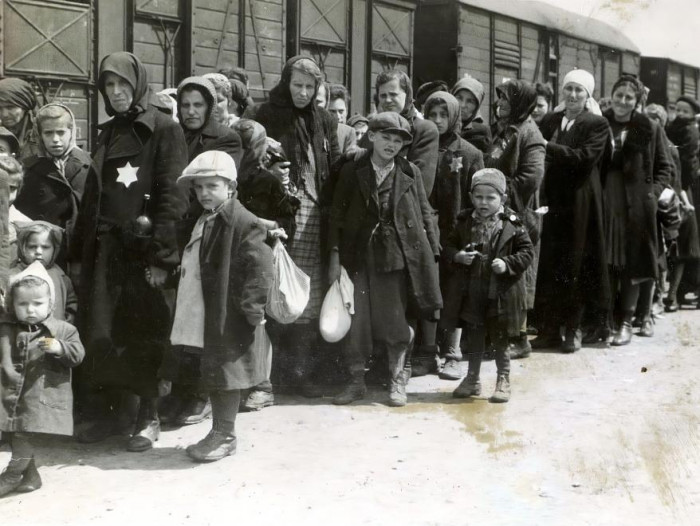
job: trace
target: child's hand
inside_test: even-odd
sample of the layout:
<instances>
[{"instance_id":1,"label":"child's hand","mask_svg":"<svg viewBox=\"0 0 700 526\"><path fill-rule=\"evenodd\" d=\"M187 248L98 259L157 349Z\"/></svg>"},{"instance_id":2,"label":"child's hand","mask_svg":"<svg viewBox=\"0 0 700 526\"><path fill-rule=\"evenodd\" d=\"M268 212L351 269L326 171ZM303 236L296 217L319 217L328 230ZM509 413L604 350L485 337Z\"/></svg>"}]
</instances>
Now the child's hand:
<instances>
[{"instance_id":1,"label":"child's hand","mask_svg":"<svg viewBox=\"0 0 700 526\"><path fill-rule=\"evenodd\" d=\"M499 258L495 258L491 264L491 268L493 272L500 275L501 274L505 273L507 269L506 263L501 259Z\"/></svg>"},{"instance_id":2,"label":"child's hand","mask_svg":"<svg viewBox=\"0 0 700 526\"><path fill-rule=\"evenodd\" d=\"M149 285L154 288L158 288L162 287L165 283L168 276L168 271L152 265L149 265L145 270L145 278Z\"/></svg>"},{"instance_id":3,"label":"child's hand","mask_svg":"<svg viewBox=\"0 0 700 526\"><path fill-rule=\"evenodd\" d=\"M460 250L454 257L454 262L460 264L468 266L472 264L475 258L481 254L477 251L470 251L468 252L464 250Z\"/></svg>"},{"instance_id":4,"label":"child's hand","mask_svg":"<svg viewBox=\"0 0 700 526\"><path fill-rule=\"evenodd\" d=\"M38 342L38 346L40 350L47 354L50 354L56 356L60 356L64 354L63 348L59 341L53 338L44 337L46 338L41 338Z\"/></svg>"},{"instance_id":5,"label":"child's hand","mask_svg":"<svg viewBox=\"0 0 700 526\"><path fill-rule=\"evenodd\" d=\"M158 393L159 397L163 397L170 394L172 389L172 382L164 379L160 379L158 383Z\"/></svg>"},{"instance_id":6,"label":"child's hand","mask_svg":"<svg viewBox=\"0 0 700 526\"><path fill-rule=\"evenodd\" d=\"M276 162L269 168L269 172L276 176L282 183L285 187L290 183L289 175L291 163L289 162Z\"/></svg>"},{"instance_id":7,"label":"child's hand","mask_svg":"<svg viewBox=\"0 0 700 526\"><path fill-rule=\"evenodd\" d=\"M282 239L286 240L288 237L284 229L285 228L275 228L277 229L268 230L268 237L272 240L278 239Z\"/></svg>"}]
</instances>

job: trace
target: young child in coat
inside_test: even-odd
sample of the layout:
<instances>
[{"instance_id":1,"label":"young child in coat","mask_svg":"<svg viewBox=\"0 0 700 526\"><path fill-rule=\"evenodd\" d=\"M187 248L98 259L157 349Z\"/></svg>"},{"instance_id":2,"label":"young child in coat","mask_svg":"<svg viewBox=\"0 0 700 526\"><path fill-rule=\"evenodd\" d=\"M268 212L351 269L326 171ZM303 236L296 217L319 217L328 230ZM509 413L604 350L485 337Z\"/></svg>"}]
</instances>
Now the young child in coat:
<instances>
[{"instance_id":1,"label":"young child in coat","mask_svg":"<svg viewBox=\"0 0 700 526\"><path fill-rule=\"evenodd\" d=\"M37 113L36 120L40 154L29 157L24 163L25 167L24 183L15 203L19 211L35 220L43 220L60 227L70 236L78 211L91 161L90 156L76 145L76 124L72 111L66 106L59 103L51 103L42 107Z\"/></svg>"},{"instance_id":2,"label":"young child in coat","mask_svg":"<svg viewBox=\"0 0 700 526\"><path fill-rule=\"evenodd\" d=\"M389 406L402 406L407 403L406 384L411 371L405 367L407 351L413 340L413 332L407 321L407 311L411 311L410 318L434 319L436 311L442 307L436 260L439 254L439 241L433 211L428 202L420 170L398 154L412 139L409 123L396 112L384 112L376 115L370 120L368 136L372 146L370 155L344 165L335 192L331 215L329 242L330 252L329 279L331 283L340 278L342 264L352 279L354 286L355 315L342 349L352 380L334 400L337 405L347 404L364 397L366 390L364 378L365 364L369 351L386 352L390 375Z\"/></svg>"},{"instance_id":3,"label":"young child in coat","mask_svg":"<svg viewBox=\"0 0 700 526\"><path fill-rule=\"evenodd\" d=\"M7 178L9 189L9 193L8 202L9 206L8 215L8 236L10 263L15 261L17 257L17 227L32 220L21 212L13 205L16 199L19 191L21 189L24 177L24 171L21 163L12 156L0 154L0 169Z\"/></svg>"},{"instance_id":4,"label":"young child in coat","mask_svg":"<svg viewBox=\"0 0 700 526\"><path fill-rule=\"evenodd\" d=\"M211 402L213 425L209 434L196 444L188 446L186 452L194 461L205 462L219 460L236 452L235 421L239 407L242 390L255 387L268 377L268 351L259 343L264 339L265 308L273 277L272 251L266 243L267 229L261 220L245 209L235 196L237 172L234 160L226 153L212 150L198 155L184 171L177 184L184 190L193 189L199 203L204 210L200 216L186 218L178 225L178 247L182 256L174 320L170 338L172 345L159 370L161 395L168 393L171 382L194 386L208 393Z\"/></svg>"},{"instance_id":5,"label":"young child in coat","mask_svg":"<svg viewBox=\"0 0 700 526\"><path fill-rule=\"evenodd\" d=\"M473 209L461 213L456 227L448 237L443 252L443 259L452 268L440 325L447 331L448 342L458 327L467 327L468 374L453 393L458 399L481 394L480 370L487 334L496 351L497 383L490 402L507 402L510 397L510 360L508 350L508 338L519 334L526 299L523 275L533 260L534 248L521 220L506 206L506 178L498 169L488 168L475 172L471 184L471 197Z\"/></svg>"},{"instance_id":6,"label":"young child in coat","mask_svg":"<svg viewBox=\"0 0 700 526\"><path fill-rule=\"evenodd\" d=\"M35 261L41 262L52 280L55 294L53 316L57 319L73 323L77 314L77 297L71 280L56 262L62 246L63 236L62 230L55 225L44 221L34 221L20 225L17 236L17 258L10 269L10 276L20 273Z\"/></svg>"},{"instance_id":7,"label":"young child in coat","mask_svg":"<svg viewBox=\"0 0 700 526\"><path fill-rule=\"evenodd\" d=\"M84 356L84 350L76 328L64 321L58 320L52 315L55 299L53 282L40 262L35 262L10 279L7 306L10 316L0 321L0 349L3 370L2 401L0 408L0 430L11 445L12 457L7 467L0 476L0 496L12 492L29 492L41 488L42 482L35 464L33 438L36 432L71 436L73 432L73 406L70 369L80 364Z\"/></svg>"},{"instance_id":8,"label":"young child in coat","mask_svg":"<svg viewBox=\"0 0 700 526\"><path fill-rule=\"evenodd\" d=\"M425 117L435 123L440 134L438 167L434 187L428 201L438 214L438 227L440 235L440 244L444 245L449 234L455 225L458 213L469 204L469 197L471 178L476 172L484 167L483 153L460 136L461 124L460 102L452 95L444 91L438 91L428 96L423 108ZM420 356L428 358L421 363L433 364L440 350L445 363L439 370L439 375L442 379L457 380L463 377L458 363L462 358L460 347L461 329L454 332L452 341L445 341L439 350L435 344L437 324L433 322L424 322L421 327L423 345L415 351L412 360L413 375L416 376L416 367L421 365ZM447 270L444 264L440 266L440 281L444 296L447 282Z\"/></svg>"}]
</instances>

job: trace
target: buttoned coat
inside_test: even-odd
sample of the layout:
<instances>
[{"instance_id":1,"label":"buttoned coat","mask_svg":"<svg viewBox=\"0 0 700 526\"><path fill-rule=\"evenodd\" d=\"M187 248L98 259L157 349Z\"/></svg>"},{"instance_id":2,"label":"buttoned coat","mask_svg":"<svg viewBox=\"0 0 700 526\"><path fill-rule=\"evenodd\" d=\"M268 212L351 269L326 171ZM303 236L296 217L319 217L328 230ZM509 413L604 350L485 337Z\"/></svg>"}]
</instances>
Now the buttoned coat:
<instances>
[{"instance_id":1,"label":"buttoned coat","mask_svg":"<svg viewBox=\"0 0 700 526\"><path fill-rule=\"evenodd\" d=\"M71 384L71 369L81 363L85 353L76 328L68 323L49 317L30 331L27 325L16 322L5 322L0 325L0 331L4 337L0 339L0 345L10 345L12 364L21 377L19 384L11 385L6 375L2 373L2 403L0 407L0 429L4 432L31 432L69 435L73 435L73 398ZM57 357L43 352L38 346L38 341L43 338L53 338L61 342L64 352L63 356Z\"/></svg>"},{"instance_id":2,"label":"buttoned coat","mask_svg":"<svg viewBox=\"0 0 700 526\"><path fill-rule=\"evenodd\" d=\"M200 249L201 282L204 299L204 346L201 362L202 389L221 390L245 389L257 385L267 378L268 357L255 340L255 329L264 319L268 294L273 280L272 251L266 243L267 229L261 220L250 212L234 197L227 202L205 230ZM197 218L191 217L183 220L177 224L179 253L186 249Z\"/></svg>"},{"instance_id":3,"label":"buttoned coat","mask_svg":"<svg viewBox=\"0 0 700 526\"><path fill-rule=\"evenodd\" d=\"M398 156L395 160L395 176L392 200L393 220L404 258L410 288L409 300L418 310L417 314L426 318L433 318L435 311L441 308L442 304L436 259L439 254L439 237L434 218L434 213L427 200L419 168ZM341 171L331 211L330 248L338 247L341 265L350 273L360 270L365 263L371 237L379 221L379 207L375 172L368 156L360 160L347 163Z\"/></svg>"}]
</instances>

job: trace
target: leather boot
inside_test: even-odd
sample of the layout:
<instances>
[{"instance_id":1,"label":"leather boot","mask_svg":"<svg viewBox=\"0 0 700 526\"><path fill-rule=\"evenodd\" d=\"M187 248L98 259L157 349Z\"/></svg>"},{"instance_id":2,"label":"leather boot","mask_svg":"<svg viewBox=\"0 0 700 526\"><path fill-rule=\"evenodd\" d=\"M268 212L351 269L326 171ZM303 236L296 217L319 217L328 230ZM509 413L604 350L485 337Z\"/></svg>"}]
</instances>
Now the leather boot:
<instances>
[{"instance_id":1,"label":"leather boot","mask_svg":"<svg viewBox=\"0 0 700 526\"><path fill-rule=\"evenodd\" d=\"M532 347L528 339L526 334L523 334L515 340L509 347L508 351L510 355L510 359L520 359L529 357L532 351Z\"/></svg>"},{"instance_id":2,"label":"leather boot","mask_svg":"<svg viewBox=\"0 0 700 526\"><path fill-rule=\"evenodd\" d=\"M193 395L186 400L181 411L175 420L178 425L188 425L200 423L211 415L212 410L210 402L207 395Z\"/></svg>"},{"instance_id":3,"label":"leather boot","mask_svg":"<svg viewBox=\"0 0 700 526\"><path fill-rule=\"evenodd\" d=\"M35 460L33 456L30 462L23 474L21 484L14 490L18 493L27 493L35 491L42 487L42 480L36 467Z\"/></svg>"},{"instance_id":4,"label":"leather boot","mask_svg":"<svg viewBox=\"0 0 700 526\"><path fill-rule=\"evenodd\" d=\"M619 346L627 345L631 342L632 336L632 324L628 321L624 321L616 333L613 338L612 345Z\"/></svg>"},{"instance_id":5,"label":"leather boot","mask_svg":"<svg viewBox=\"0 0 700 526\"><path fill-rule=\"evenodd\" d=\"M392 407L404 407L407 403L406 385L407 383L406 370L403 370L391 378L389 386L389 396L388 405Z\"/></svg>"},{"instance_id":6,"label":"leather boot","mask_svg":"<svg viewBox=\"0 0 700 526\"><path fill-rule=\"evenodd\" d=\"M26 461L27 460L11 459L8 465L0 475L0 496L3 496L17 489L22 482L24 471L28 468Z\"/></svg>"},{"instance_id":7,"label":"leather boot","mask_svg":"<svg viewBox=\"0 0 700 526\"><path fill-rule=\"evenodd\" d=\"M362 399L365 397L367 390L364 378L364 372L353 374L351 380L339 394L334 397L333 402L334 405L346 405L358 400Z\"/></svg>"},{"instance_id":8,"label":"leather boot","mask_svg":"<svg viewBox=\"0 0 700 526\"><path fill-rule=\"evenodd\" d=\"M582 333L580 329L570 329L566 328L565 339L563 343L561 348L562 352L567 353L572 353L577 351L581 349L582 339Z\"/></svg>"},{"instance_id":9,"label":"leather boot","mask_svg":"<svg viewBox=\"0 0 700 526\"><path fill-rule=\"evenodd\" d=\"M508 402L511 394L511 391L509 379L509 375L505 374L499 374L497 380L496 388L493 394L489 399L489 402L494 403L504 403Z\"/></svg>"},{"instance_id":10,"label":"leather boot","mask_svg":"<svg viewBox=\"0 0 700 526\"><path fill-rule=\"evenodd\" d=\"M641 328L638 334L644 337L653 337L654 333L654 324L653 320L651 316L646 316L642 321Z\"/></svg>"},{"instance_id":11,"label":"leather boot","mask_svg":"<svg viewBox=\"0 0 700 526\"><path fill-rule=\"evenodd\" d=\"M220 460L228 456L235 454L237 443L236 437L232 434L226 433L212 429L206 437L197 443L187 447L186 452L189 457L198 462L211 462Z\"/></svg>"},{"instance_id":12,"label":"leather boot","mask_svg":"<svg viewBox=\"0 0 700 526\"><path fill-rule=\"evenodd\" d=\"M468 398L472 396L479 396L481 393L481 385L479 375L470 371L453 393L453 397L458 398Z\"/></svg>"}]
</instances>

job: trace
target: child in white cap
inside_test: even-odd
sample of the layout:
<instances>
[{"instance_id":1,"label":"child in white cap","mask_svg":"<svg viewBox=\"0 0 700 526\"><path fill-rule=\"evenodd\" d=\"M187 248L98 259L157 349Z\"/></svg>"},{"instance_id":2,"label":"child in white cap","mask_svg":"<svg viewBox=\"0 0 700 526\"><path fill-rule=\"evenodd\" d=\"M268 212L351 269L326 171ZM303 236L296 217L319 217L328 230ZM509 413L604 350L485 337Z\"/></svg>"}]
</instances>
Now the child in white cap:
<instances>
[{"instance_id":1,"label":"child in white cap","mask_svg":"<svg viewBox=\"0 0 700 526\"><path fill-rule=\"evenodd\" d=\"M236 452L235 421L240 402L241 390L255 386L267 378L267 354L256 345L256 335L263 331L265 306L273 275L272 251L266 243L267 229L261 220L245 209L235 196L237 172L234 160L225 152L209 151L199 155L187 166L177 183L184 189L192 189L204 211L199 217L185 218L178 226L178 247L181 254L181 264L175 315L170 338L172 347L165 357L160 370L161 394L168 393L172 381L194 386L209 393L212 408L213 426L206 438L187 448L187 453L194 461L205 462L219 460Z\"/></svg>"}]
</instances>

